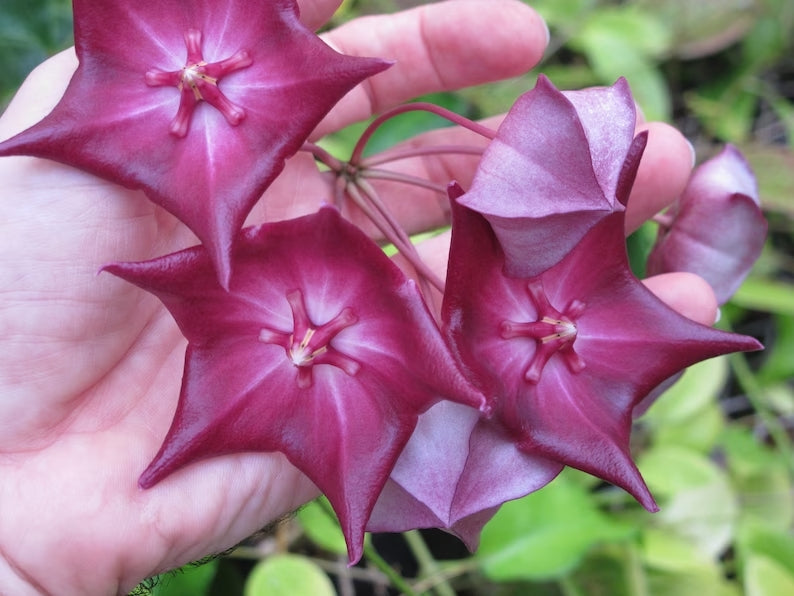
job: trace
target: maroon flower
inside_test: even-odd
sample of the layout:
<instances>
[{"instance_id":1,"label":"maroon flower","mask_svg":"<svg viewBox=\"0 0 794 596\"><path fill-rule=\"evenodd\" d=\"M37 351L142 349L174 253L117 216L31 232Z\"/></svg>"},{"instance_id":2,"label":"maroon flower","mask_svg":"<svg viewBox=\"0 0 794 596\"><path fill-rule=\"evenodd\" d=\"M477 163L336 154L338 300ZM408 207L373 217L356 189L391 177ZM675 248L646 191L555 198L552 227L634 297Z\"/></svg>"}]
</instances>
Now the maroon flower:
<instances>
[{"instance_id":1,"label":"maroon flower","mask_svg":"<svg viewBox=\"0 0 794 596\"><path fill-rule=\"evenodd\" d=\"M561 471L563 464L520 451L513 438L499 423L483 418L476 409L444 400L421 415L416 429L401 455L373 510L367 529L374 532L399 532L417 528L442 528L459 537L471 551L476 549L482 528L504 502L522 497L546 485Z\"/></svg>"},{"instance_id":2,"label":"maroon flower","mask_svg":"<svg viewBox=\"0 0 794 596\"><path fill-rule=\"evenodd\" d=\"M719 303L725 303L730 298L745 278L762 250L767 230L767 223L761 210L755 178L746 160L735 147L728 145L718 155L699 166L693 174L683 194L669 213L670 223L660 227L658 238L648 259L647 270L650 275L676 271L684 271L698 274L711 284Z\"/></svg>"},{"instance_id":3,"label":"maroon flower","mask_svg":"<svg viewBox=\"0 0 794 596\"><path fill-rule=\"evenodd\" d=\"M462 204L484 215L491 224L504 249L508 270L512 275L533 276L556 263L602 218L624 209L645 145L647 134L634 136L636 115L634 103L626 81L621 79L612 87L560 93L544 76L540 76L536 87L519 98L511 109L483 157L469 191L461 200Z\"/></svg>"},{"instance_id":4,"label":"maroon flower","mask_svg":"<svg viewBox=\"0 0 794 596\"><path fill-rule=\"evenodd\" d=\"M659 383L697 361L728 352L761 348L756 340L706 327L677 314L646 289L630 272L625 249L622 211L603 217L559 263L535 277L508 277L504 271L505 254L487 221L477 213L453 203L453 234L443 315L447 332L461 359L485 394L490 396L498 419L511 431L520 449L584 470L627 490L649 510L657 508L628 451L633 407Z\"/></svg>"},{"instance_id":5,"label":"maroon flower","mask_svg":"<svg viewBox=\"0 0 794 596\"><path fill-rule=\"evenodd\" d=\"M80 63L63 98L53 111L36 125L0 145L0 155L26 154L57 160L133 188L142 188L154 202L164 207L189 226L208 247L222 283L228 283L230 243L258 198L331 107L357 83L389 66L385 61L339 55L299 22L296 0L243 1L167 0L132 2L121 0L74 0L76 52Z\"/></svg>"},{"instance_id":6,"label":"maroon flower","mask_svg":"<svg viewBox=\"0 0 794 596\"><path fill-rule=\"evenodd\" d=\"M336 510L348 541L351 562L360 558L364 528L375 501L416 424L418 415L443 397L480 408L485 399L468 384L454 360L415 285L359 230L343 220L333 208L325 208L315 215L243 230L232 253L235 270L228 293L218 285L210 259L202 246L143 263L108 265L107 270L157 295L173 315L189 342L181 395L172 426L158 454L139 480L142 487L150 487L178 469L206 457L240 451L281 451L325 493Z\"/></svg>"}]
</instances>

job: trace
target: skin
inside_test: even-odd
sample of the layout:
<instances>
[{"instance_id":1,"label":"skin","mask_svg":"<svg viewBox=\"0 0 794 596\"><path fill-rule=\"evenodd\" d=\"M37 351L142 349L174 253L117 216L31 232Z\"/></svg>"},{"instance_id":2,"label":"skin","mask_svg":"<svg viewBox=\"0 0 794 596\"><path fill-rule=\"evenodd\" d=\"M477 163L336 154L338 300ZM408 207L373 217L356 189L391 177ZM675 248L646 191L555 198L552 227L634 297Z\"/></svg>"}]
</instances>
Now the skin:
<instances>
[{"instance_id":1,"label":"skin","mask_svg":"<svg viewBox=\"0 0 794 596\"><path fill-rule=\"evenodd\" d=\"M113 261L144 260L196 243L180 223L141 194L54 162L26 157L0 158L0 421L0 593L22 596L33 594L126 594L143 578L232 546L272 520L316 496L318 490L280 454L240 454L215 458L183 468L150 490L139 489L136 480L159 447L171 421L179 392L186 341L157 299L108 274L96 274L102 265ZM456 88L521 74L538 62L546 42L545 28L535 13L516 0L452 0L404 13L349 23L325 37L335 47L350 54L378 55L398 60L397 65L347 96L320 125L316 137L426 92ZM661 124L648 124L652 132L631 204L632 222L639 222L673 200L690 172L690 147L679 133ZM0 121L2 140L35 123L57 103L77 63L69 50L49 60L32 73ZM252 223L311 212L328 193L328 177L318 173L310 156L298 154L250 217ZM707 286L673 274L652 284L654 291L693 318L710 323L717 311ZM406 202L394 184L378 187L409 229L439 224L445 213L438 198ZM401 163L403 170L444 183L455 177L465 184L471 174L471 160L456 158L424 158ZM333 13L339 0L305 0L301 4L304 22L316 28ZM421 249L441 271L446 248L442 239ZM414 146L459 139L462 132L451 130L412 140Z\"/></svg>"}]
</instances>

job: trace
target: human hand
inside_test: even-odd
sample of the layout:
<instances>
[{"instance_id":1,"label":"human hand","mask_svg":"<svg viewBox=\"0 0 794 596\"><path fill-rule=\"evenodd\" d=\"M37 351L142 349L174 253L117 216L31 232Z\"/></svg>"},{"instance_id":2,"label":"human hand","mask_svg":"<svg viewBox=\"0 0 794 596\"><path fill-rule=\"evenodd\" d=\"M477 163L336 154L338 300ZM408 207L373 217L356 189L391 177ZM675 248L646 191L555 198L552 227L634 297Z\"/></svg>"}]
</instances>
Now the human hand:
<instances>
[{"instance_id":1,"label":"human hand","mask_svg":"<svg viewBox=\"0 0 794 596\"><path fill-rule=\"evenodd\" d=\"M125 189L72 168L42 159L18 157L0 159L3 198L0 202L0 325L4 340L0 364L0 594L125 594L142 578L230 546L273 519L315 496L318 490L280 454L242 454L219 457L183 469L149 490L140 490L136 480L160 446L176 407L186 342L159 301L128 283L96 271L108 262L145 260L193 244L196 240L173 216L149 202L141 192ZM357 21L328 34L328 41L345 53L394 58L397 64L345 98L317 129L318 136L422 93L465 86L519 74L539 60L546 39L541 21L520 2L500 0L501 9L483 11L478 1L458 0L400 14ZM684 185L691 163L685 140L669 128L655 125L631 203L637 221L674 199ZM294 216L314 210L329 194L329 178L319 173L310 155L298 154L251 215L251 223ZM68 51L47 62L32 75L0 121L0 138L6 138L39 120L57 103L77 63ZM442 183L454 177L465 185L473 170L470 158L435 158L408 162L400 166ZM399 201L398 216L412 229L439 224L445 213L437 200ZM312 27L321 24L339 4L334 0L301 1L305 21ZM658 290L672 296L687 289L687 284L668 279ZM461 132L452 130L425 135L415 143L438 142ZM696 292L681 303L692 305L708 292ZM695 307L695 314L709 321L708 307ZM426 251L442 256L444 248L427 244ZM394 190L386 185L381 189L387 202Z\"/></svg>"}]
</instances>

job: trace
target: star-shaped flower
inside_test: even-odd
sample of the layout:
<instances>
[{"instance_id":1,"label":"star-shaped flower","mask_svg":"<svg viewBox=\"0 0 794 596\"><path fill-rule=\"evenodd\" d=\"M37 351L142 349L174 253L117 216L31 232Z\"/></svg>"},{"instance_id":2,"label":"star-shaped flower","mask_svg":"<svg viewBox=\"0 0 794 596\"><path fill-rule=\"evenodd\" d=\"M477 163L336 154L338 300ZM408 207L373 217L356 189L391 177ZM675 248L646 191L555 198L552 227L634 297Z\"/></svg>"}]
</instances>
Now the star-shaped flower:
<instances>
[{"instance_id":1,"label":"star-shaped flower","mask_svg":"<svg viewBox=\"0 0 794 596\"><path fill-rule=\"evenodd\" d=\"M660 227L657 240L648 258L647 270L650 275L675 271L685 271L698 274L711 284L719 303L725 303L738 288L761 253L767 232L767 223L761 210L755 177L746 160L734 146L728 145L716 156L700 165L693 173L682 195L670 211L670 224Z\"/></svg>"},{"instance_id":2,"label":"star-shaped flower","mask_svg":"<svg viewBox=\"0 0 794 596\"><path fill-rule=\"evenodd\" d=\"M0 155L32 155L60 161L132 188L142 188L153 201L167 209L192 229L209 250L223 284L229 283L229 253L232 240L261 194L332 106L357 83L389 66L386 61L339 55L301 24L295 0L244 1L178 0L131 2L124 0L74 0L75 42L79 65L60 103L42 121L0 145Z\"/></svg>"},{"instance_id":3,"label":"star-shaped flower","mask_svg":"<svg viewBox=\"0 0 794 596\"><path fill-rule=\"evenodd\" d=\"M485 394L491 397L497 416L521 449L584 470L627 490L649 510L657 508L630 455L629 440L634 406L659 383L691 364L723 353L761 348L755 339L712 329L681 316L655 297L630 271L625 250L623 211L610 214L591 227L579 243L557 264L535 277L507 277L504 252L486 219L453 201L453 234L443 314L447 332L459 356Z\"/></svg>"},{"instance_id":4,"label":"star-shaped flower","mask_svg":"<svg viewBox=\"0 0 794 596\"><path fill-rule=\"evenodd\" d=\"M158 454L140 478L141 487L150 487L183 466L211 456L244 451L281 451L327 495L339 518L348 543L351 562L360 558L365 525L375 501L417 422L418 415L443 397L480 408L486 400L465 379L416 287L372 241L329 206L314 215L243 230L233 250L234 275L228 292L219 286L205 248L197 247L147 262L111 265L105 269L157 295L171 312L189 342L181 394L173 423Z\"/></svg>"},{"instance_id":5,"label":"star-shaped flower","mask_svg":"<svg viewBox=\"0 0 794 596\"><path fill-rule=\"evenodd\" d=\"M648 136L644 133L635 137L636 112L633 99L625 79L619 79L613 87L560 92L544 76L540 76L535 88L521 96L512 107L483 156L470 189L461 200L462 204L484 215L491 224L504 249L509 273L531 277L560 261L596 222L614 212L624 210Z\"/></svg>"}]
</instances>

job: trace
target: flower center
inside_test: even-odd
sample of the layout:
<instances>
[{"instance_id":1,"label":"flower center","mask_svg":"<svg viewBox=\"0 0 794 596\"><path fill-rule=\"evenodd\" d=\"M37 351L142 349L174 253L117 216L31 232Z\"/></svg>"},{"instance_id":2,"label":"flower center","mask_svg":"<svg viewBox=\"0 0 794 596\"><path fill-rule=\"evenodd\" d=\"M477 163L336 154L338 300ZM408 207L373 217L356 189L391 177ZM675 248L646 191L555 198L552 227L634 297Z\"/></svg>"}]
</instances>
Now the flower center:
<instances>
[{"instance_id":1,"label":"flower center","mask_svg":"<svg viewBox=\"0 0 794 596\"><path fill-rule=\"evenodd\" d=\"M285 349L288 358L297 370L297 385L302 388L309 388L313 383L312 366L318 364L329 364L341 369L347 374L352 376L359 370L360 364L353 359L335 349L330 343L340 331L355 324L358 320L349 307L344 309L329 321L322 325L315 325L308 316L302 294L298 289L287 294L287 299L292 311L293 319L293 333L287 333L264 327L260 332L259 340L265 343L280 345Z\"/></svg>"},{"instance_id":2,"label":"flower center","mask_svg":"<svg viewBox=\"0 0 794 596\"><path fill-rule=\"evenodd\" d=\"M225 75L249 66L253 62L248 51L240 50L230 57L222 61L211 63L204 61L201 47L202 33L195 29L190 29L184 35L187 51L186 65L179 70L166 72L156 69L149 70L144 77L148 86L176 86L180 92L180 103L175 117L172 121L169 128L170 133L180 138L187 135L192 114L197 104L203 100L220 111L230 125L236 126L245 118L245 110L230 101L218 88L218 81Z\"/></svg>"},{"instance_id":3,"label":"flower center","mask_svg":"<svg viewBox=\"0 0 794 596\"><path fill-rule=\"evenodd\" d=\"M530 322L517 322L506 320L501 323L500 333L502 338L507 339L519 337L528 337L536 340L536 350L524 375L526 381L535 384L539 382L543 368L553 355L559 354L573 374L585 368L585 363L575 351L573 346L577 333L576 320L585 309L585 304L577 300L573 301L561 312L554 308L549 301L539 278L529 282L527 289L537 312L537 320Z\"/></svg>"}]
</instances>

